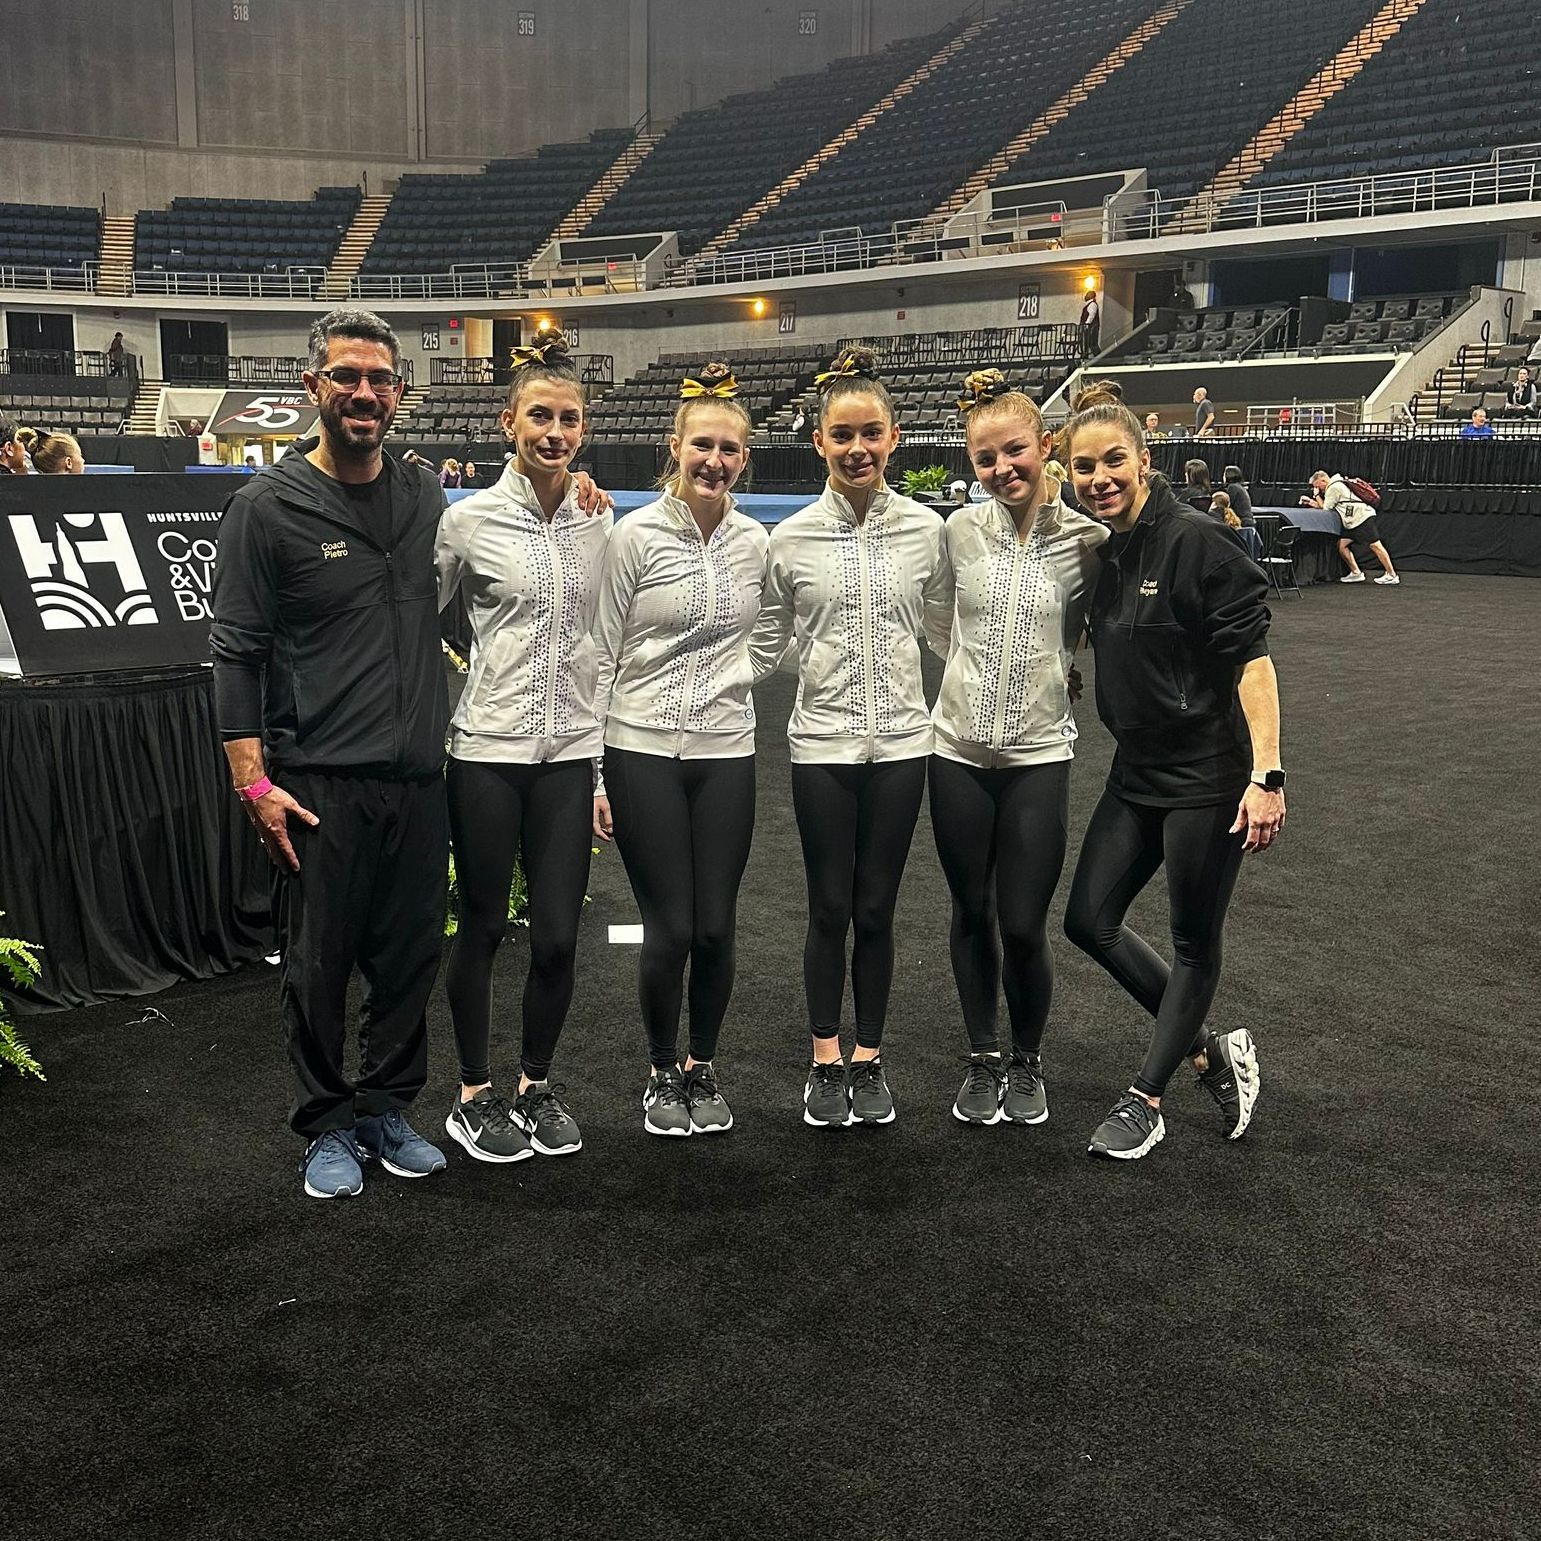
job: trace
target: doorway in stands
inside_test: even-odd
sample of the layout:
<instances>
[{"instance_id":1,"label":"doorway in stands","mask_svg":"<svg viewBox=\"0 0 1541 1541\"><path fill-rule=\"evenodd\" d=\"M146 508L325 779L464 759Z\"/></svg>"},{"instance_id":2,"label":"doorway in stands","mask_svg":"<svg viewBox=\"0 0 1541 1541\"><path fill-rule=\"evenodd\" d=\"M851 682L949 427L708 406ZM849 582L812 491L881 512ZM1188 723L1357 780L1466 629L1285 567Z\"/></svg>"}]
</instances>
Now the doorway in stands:
<instances>
[{"instance_id":1,"label":"doorway in stands","mask_svg":"<svg viewBox=\"0 0 1541 1541\"><path fill-rule=\"evenodd\" d=\"M162 319L160 327L163 378L171 382L221 384L227 383L229 354L228 329L224 322L205 320L174 320Z\"/></svg>"}]
</instances>

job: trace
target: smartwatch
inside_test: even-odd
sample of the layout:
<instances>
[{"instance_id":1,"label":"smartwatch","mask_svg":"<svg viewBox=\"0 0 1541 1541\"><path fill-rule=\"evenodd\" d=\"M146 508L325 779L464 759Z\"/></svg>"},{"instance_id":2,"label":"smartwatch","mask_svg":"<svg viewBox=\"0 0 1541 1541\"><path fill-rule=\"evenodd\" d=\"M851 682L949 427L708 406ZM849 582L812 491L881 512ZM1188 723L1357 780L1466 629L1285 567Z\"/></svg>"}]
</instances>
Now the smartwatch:
<instances>
[{"instance_id":1,"label":"smartwatch","mask_svg":"<svg viewBox=\"0 0 1541 1541\"><path fill-rule=\"evenodd\" d=\"M1251 783L1269 791L1283 791L1286 781L1286 773L1281 769L1273 769L1259 773L1253 773L1250 779Z\"/></svg>"}]
</instances>

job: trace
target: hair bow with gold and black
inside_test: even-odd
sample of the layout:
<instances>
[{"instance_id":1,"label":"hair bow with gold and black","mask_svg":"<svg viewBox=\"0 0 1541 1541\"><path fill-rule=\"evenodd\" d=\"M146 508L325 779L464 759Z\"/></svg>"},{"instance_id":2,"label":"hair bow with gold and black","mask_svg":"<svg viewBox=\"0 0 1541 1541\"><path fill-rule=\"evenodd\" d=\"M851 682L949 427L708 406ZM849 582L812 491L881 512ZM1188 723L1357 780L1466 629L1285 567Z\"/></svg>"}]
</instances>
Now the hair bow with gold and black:
<instances>
[{"instance_id":1,"label":"hair bow with gold and black","mask_svg":"<svg viewBox=\"0 0 1541 1541\"><path fill-rule=\"evenodd\" d=\"M511 348L511 359L513 367L517 368L528 364L549 365L552 361L552 355L560 356L566 352L566 342L558 333L544 343L529 347L516 345Z\"/></svg>"},{"instance_id":2,"label":"hair bow with gold and black","mask_svg":"<svg viewBox=\"0 0 1541 1541\"><path fill-rule=\"evenodd\" d=\"M973 372L965 379L963 388L965 393L958 399L957 410L965 415L978 406L1008 393L1012 387L998 368Z\"/></svg>"},{"instance_id":3,"label":"hair bow with gold and black","mask_svg":"<svg viewBox=\"0 0 1541 1541\"><path fill-rule=\"evenodd\" d=\"M690 400L702 397L711 397L730 400L739 394L739 384L730 371L716 376L709 370L702 370L705 379L688 376L680 383L679 396L681 400Z\"/></svg>"},{"instance_id":4,"label":"hair bow with gold and black","mask_svg":"<svg viewBox=\"0 0 1541 1541\"><path fill-rule=\"evenodd\" d=\"M815 388L822 394L842 379L875 378L872 369L853 352L842 353L834 362L829 369L816 375L814 379Z\"/></svg>"}]
</instances>

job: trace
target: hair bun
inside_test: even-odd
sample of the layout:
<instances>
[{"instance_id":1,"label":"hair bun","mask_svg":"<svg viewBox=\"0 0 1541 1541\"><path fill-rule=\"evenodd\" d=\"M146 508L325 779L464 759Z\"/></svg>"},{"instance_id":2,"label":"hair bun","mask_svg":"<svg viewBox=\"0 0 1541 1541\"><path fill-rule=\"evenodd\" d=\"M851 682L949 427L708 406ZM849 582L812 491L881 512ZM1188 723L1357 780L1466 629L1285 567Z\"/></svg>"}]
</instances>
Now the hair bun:
<instances>
[{"instance_id":1,"label":"hair bun","mask_svg":"<svg viewBox=\"0 0 1541 1541\"><path fill-rule=\"evenodd\" d=\"M726 400L734 398L739 394L739 385L729 365L721 361L711 361L683 379L679 389L680 400L691 400L708 396Z\"/></svg>"},{"instance_id":2,"label":"hair bun","mask_svg":"<svg viewBox=\"0 0 1541 1541\"><path fill-rule=\"evenodd\" d=\"M963 392L958 401L958 412L966 414L978 406L1008 393L1011 387L1002 371L992 368L970 372L963 382Z\"/></svg>"},{"instance_id":3,"label":"hair bun","mask_svg":"<svg viewBox=\"0 0 1541 1541\"><path fill-rule=\"evenodd\" d=\"M1123 398L1122 386L1117 382L1109 380L1103 380L1085 388L1077 393L1072 404L1072 413L1079 413L1092 407L1108 405L1121 405Z\"/></svg>"},{"instance_id":4,"label":"hair bun","mask_svg":"<svg viewBox=\"0 0 1541 1541\"><path fill-rule=\"evenodd\" d=\"M842 351L832 362L827 370L815 376L814 385L822 394L842 379L878 379L875 353L865 346L853 346Z\"/></svg>"},{"instance_id":5,"label":"hair bun","mask_svg":"<svg viewBox=\"0 0 1541 1541\"><path fill-rule=\"evenodd\" d=\"M558 365L568 360L569 345L565 336L560 330L551 330L539 334L543 340L531 346L514 345L511 349L511 361L515 369L531 365L550 367Z\"/></svg>"}]
</instances>

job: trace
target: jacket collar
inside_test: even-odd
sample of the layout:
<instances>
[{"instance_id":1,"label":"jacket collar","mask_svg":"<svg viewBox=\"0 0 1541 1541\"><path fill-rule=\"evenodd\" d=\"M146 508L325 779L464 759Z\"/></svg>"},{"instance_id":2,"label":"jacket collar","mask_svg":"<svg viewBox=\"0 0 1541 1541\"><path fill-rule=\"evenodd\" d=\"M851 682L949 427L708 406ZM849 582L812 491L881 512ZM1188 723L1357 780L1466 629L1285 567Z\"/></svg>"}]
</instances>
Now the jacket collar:
<instances>
[{"instance_id":1,"label":"jacket collar","mask_svg":"<svg viewBox=\"0 0 1541 1541\"><path fill-rule=\"evenodd\" d=\"M517 460L512 459L507 462L495 489L499 494L537 519L544 520L544 512L532 483L517 467ZM555 518L569 516L574 510L575 481L569 473L563 499L556 511Z\"/></svg>"},{"instance_id":2,"label":"jacket collar","mask_svg":"<svg viewBox=\"0 0 1541 1541\"><path fill-rule=\"evenodd\" d=\"M848 499L834 489L831 483L827 482L820 500L826 510L845 523L855 526L858 522L854 509ZM897 495L885 484L880 484L872 493L867 512L867 521L880 518L888 512Z\"/></svg>"},{"instance_id":3,"label":"jacket collar","mask_svg":"<svg viewBox=\"0 0 1541 1541\"><path fill-rule=\"evenodd\" d=\"M682 527L700 532L689 504L667 489L660 493L658 505L665 515ZM726 498L726 510L713 535L725 529L738 511L738 506L730 491Z\"/></svg>"},{"instance_id":4,"label":"jacket collar","mask_svg":"<svg viewBox=\"0 0 1541 1541\"><path fill-rule=\"evenodd\" d=\"M1045 487L1046 493L1052 491L1052 497L1039 504L1035 512L1032 527L1029 532L1029 540L1036 533L1048 539L1058 532L1068 511L1062 499L1062 486L1051 479L1046 479ZM1009 507L997 498L992 497L987 506L993 510L994 518L1000 522L1013 539L1017 538L1016 522Z\"/></svg>"},{"instance_id":5,"label":"jacket collar","mask_svg":"<svg viewBox=\"0 0 1541 1541\"><path fill-rule=\"evenodd\" d=\"M1157 473L1150 477L1147 498L1133 527L1128 533L1129 539L1121 544L1112 538L1098 547L1099 555L1105 560L1118 560L1122 555L1138 547L1175 514L1191 510L1188 505L1181 503L1164 477Z\"/></svg>"},{"instance_id":6,"label":"jacket collar","mask_svg":"<svg viewBox=\"0 0 1541 1541\"><path fill-rule=\"evenodd\" d=\"M318 435L295 442L276 465L258 474L271 482L276 496L293 507L319 515L348 528L367 541L383 548L391 544L407 519L420 489L415 484L415 476L388 452L382 455L382 473L388 480L392 496L392 529L383 542L378 530L367 528L356 516L353 506L339 485L306 458L319 442Z\"/></svg>"}]
</instances>

